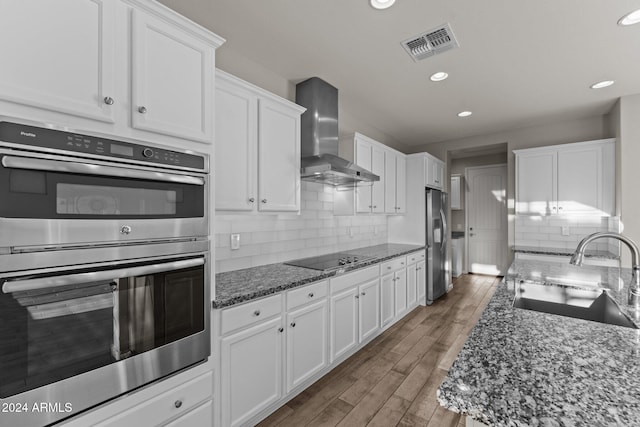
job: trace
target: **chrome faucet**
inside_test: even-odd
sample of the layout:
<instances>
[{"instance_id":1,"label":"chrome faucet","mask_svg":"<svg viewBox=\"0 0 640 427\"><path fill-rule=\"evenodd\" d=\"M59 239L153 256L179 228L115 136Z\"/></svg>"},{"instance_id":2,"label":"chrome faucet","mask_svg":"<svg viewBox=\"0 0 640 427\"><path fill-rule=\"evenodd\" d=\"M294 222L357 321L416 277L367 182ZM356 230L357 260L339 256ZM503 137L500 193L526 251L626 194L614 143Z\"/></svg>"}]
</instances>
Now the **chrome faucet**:
<instances>
[{"instance_id":1,"label":"chrome faucet","mask_svg":"<svg viewBox=\"0 0 640 427\"><path fill-rule=\"evenodd\" d=\"M628 292L628 306L629 312L634 318L634 320L640 320L640 252L636 243L627 237L618 233L610 232L597 232L586 237L580 241L575 251L570 260L570 264L578 266L582 265L586 246L594 240L602 238L614 238L626 244L631 251L632 259L632 277Z\"/></svg>"}]
</instances>

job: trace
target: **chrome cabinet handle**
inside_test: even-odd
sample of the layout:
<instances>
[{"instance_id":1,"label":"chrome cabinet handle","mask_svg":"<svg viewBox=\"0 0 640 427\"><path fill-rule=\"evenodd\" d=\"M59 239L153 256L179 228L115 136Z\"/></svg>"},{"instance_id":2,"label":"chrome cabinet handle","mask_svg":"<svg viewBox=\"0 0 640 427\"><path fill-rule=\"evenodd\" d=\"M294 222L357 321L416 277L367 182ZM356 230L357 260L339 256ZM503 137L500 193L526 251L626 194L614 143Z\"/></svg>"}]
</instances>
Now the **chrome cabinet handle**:
<instances>
[{"instance_id":1,"label":"chrome cabinet handle","mask_svg":"<svg viewBox=\"0 0 640 427\"><path fill-rule=\"evenodd\" d=\"M374 205L373 207L374 209L377 208L377 205Z\"/></svg>"},{"instance_id":2,"label":"chrome cabinet handle","mask_svg":"<svg viewBox=\"0 0 640 427\"><path fill-rule=\"evenodd\" d=\"M309 298L313 298L314 297L314 293L312 292L311 291L308 295Z\"/></svg>"},{"instance_id":3,"label":"chrome cabinet handle","mask_svg":"<svg viewBox=\"0 0 640 427\"><path fill-rule=\"evenodd\" d=\"M147 109L146 107L142 106L141 105L138 109L138 112L142 114L146 114L148 110Z\"/></svg>"},{"instance_id":4,"label":"chrome cabinet handle","mask_svg":"<svg viewBox=\"0 0 640 427\"><path fill-rule=\"evenodd\" d=\"M114 103L114 99L112 97L108 97L108 96L104 98L104 103L107 105L113 105Z\"/></svg>"},{"instance_id":5,"label":"chrome cabinet handle","mask_svg":"<svg viewBox=\"0 0 640 427\"><path fill-rule=\"evenodd\" d=\"M252 197L248 199L249 203L253 203L255 202L255 198Z\"/></svg>"},{"instance_id":6,"label":"chrome cabinet handle","mask_svg":"<svg viewBox=\"0 0 640 427\"><path fill-rule=\"evenodd\" d=\"M180 408L182 405L182 401L180 400L176 400L174 404L175 408Z\"/></svg>"},{"instance_id":7,"label":"chrome cabinet handle","mask_svg":"<svg viewBox=\"0 0 640 427\"><path fill-rule=\"evenodd\" d=\"M278 330L279 333L283 333L284 329L283 327L279 327Z\"/></svg>"},{"instance_id":8,"label":"chrome cabinet handle","mask_svg":"<svg viewBox=\"0 0 640 427\"><path fill-rule=\"evenodd\" d=\"M267 199L263 199L260 201L264 204L268 203L267 202Z\"/></svg>"},{"instance_id":9,"label":"chrome cabinet handle","mask_svg":"<svg viewBox=\"0 0 640 427\"><path fill-rule=\"evenodd\" d=\"M366 292L362 291L364 292L361 292L361 295L364 296L366 295Z\"/></svg>"},{"instance_id":10,"label":"chrome cabinet handle","mask_svg":"<svg viewBox=\"0 0 640 427\"><path fill-rule=\"evenodd\" d=\"M260 310L255 310L253 314L255 315L253 316L260 316L261 313Z\"/></svg>"},{"instance_id":11,"label":"chrome cabinet handle","mask_svg":"<svg viewBox=\"0 0 640 427\"><path fill-rule=\"evenodd\" d=\"M359 299L359 295L355 295L355 299Z\"/></svg>"},{"instance_id":12,"label":"chrome cabinet handle","mask_svg":"<svg viewBox=\"0 0 640 427\"><path fill-rule=\"evenodd\" d=\"M293 321L290 325L292 326L290 327L295 327L296 325L295 321L294 323Z\"/></svg>"}]
</instances>

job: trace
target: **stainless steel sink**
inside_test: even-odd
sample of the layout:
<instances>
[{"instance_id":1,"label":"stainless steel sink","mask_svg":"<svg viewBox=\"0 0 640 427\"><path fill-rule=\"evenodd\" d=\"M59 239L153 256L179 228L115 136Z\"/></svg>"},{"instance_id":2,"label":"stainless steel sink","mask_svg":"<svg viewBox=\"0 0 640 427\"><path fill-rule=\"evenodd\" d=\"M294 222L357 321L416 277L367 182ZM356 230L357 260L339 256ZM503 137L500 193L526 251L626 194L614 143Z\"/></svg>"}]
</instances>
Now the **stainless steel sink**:
<instances>
[{"instance_id":1,"label":"stainless steel sink","mask_svg":"<svg viewBox=\"0 0 640 427\"><path fill-rule=\"evenodd\" d=\"M545 285L537 283L523 281L515 282L515 295L513 306L517 308L525 309L587 320L637 329L639 328L621 311L617 303L603 289L581 289L572 287L552 285Z\"/></svg>"}]
</instances>

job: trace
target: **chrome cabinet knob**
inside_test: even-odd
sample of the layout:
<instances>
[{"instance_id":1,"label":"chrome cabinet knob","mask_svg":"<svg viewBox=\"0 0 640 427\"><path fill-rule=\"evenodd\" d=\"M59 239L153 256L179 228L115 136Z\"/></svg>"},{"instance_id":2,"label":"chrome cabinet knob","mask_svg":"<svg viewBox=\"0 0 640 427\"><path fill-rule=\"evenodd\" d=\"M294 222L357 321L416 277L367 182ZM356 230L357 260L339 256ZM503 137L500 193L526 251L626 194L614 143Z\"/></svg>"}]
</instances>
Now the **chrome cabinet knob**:
<instances>
[{"instance_id":1,"label":"chrome cabinet knob","mask_svg":"<svg viewBox=\"0 0 640 427\"><path fill-rule=\"evenodd\" d=\"M138 108L138 112L142 114L148 113L147 112L147 108L143 106L141 106Z\"/></svg>"},{"instance_id":2,"label":"chrome cabinet knob","mask_svg":"<svg viewBox=\"0 0 640 427\"><path fill-rule=\"evenodd\" d=\"M253 314L255 315L253 316L260 316L261 313L260 310L255 310Z\"/></svg>"},{"instance_id":3,"label":"chrome cabinet knob","mask_svg":"<svg viewBox=\"0 0 640 427\"><path fill-rule=\"evenodd\" d=\"M377 205L374 205L373 207L374 209L377 208Z\"/></svg>"},{"instance_id":4,"label":"chrome cabinet knob","mask_svg":"<svg viewBox=\"0 0 640 427\"><path fill-rule=\"evenodd\" d=\"M114 103L114 99L112 97L108 97L108 96L104 98L104 103L107 105L113 105Z\"/></svg>"},{"instance_id":5,"label":"chrome cabinet knob","mask_svg":"<svg viewBox=\"0 0 640 427\"><path fill-rule=\"evenodd\" d=\"M296 325L295 321L294 323L293 321L290 325L292 326L290 327L295 327Z\"/></svg>"},{"instance_id":6,"label":"chrome cabinet knob","mask_svg":"<svg viewBox=\"0 0 640 427\"><path fill-rule=\"evenodd\" d=\"M391 266L388 266L387 269L390 270L391 270Z\"/></svg>"},{"instance_id":7,"label":"chrome cabinet knob","mask_svg":"<svg viewBox=\"0 0 640 427\"><path fill-rule=\"evenodd\" d=\"M278 330L279 333L283 333L284 329L283 327L279 327Z\"/></svg>"},{"instance_id":8,"label":"chrome cabinet knob","mask_svg":"<svg viewBox=\"0 0 640 427\"><path fill-rule=\"evenodd\" d=\"M120 232L122 234L126 235L130 234L132 230L131 226L125 225L121 227Z\"/></svg>"},{"instance_id":9,"label":"chrome cabinet knob","mask_svg":"<svg viewBox=\"0 0 640 427\"><path fill-rule=\"evenodd\" d=\"M248 199L249 203L253 203L255 202L255 198L252 197Z\"/></svg>"},{"instance_id":10,"label":"chrome cabinet knob","mask_svg":"<svg viewBox=\"0 0 640 427\"><path fill-rule=\"evenodd\" d=\"M308 295L309 298L313 298L314 297L314 293L312 292L311 291Z\"/></svg>"},{"instance_id":11,"label":"chrome cabinet knob","mask_svg":"<svg viewBox=\"0 0 640 427\"><path fill-rule=\"evenodd\" d=\"M182 401L180 400L176 400L174 404L175 408L180 408L182 405Z\"/></svg>"},{"instance_id":12,"label":"chrome cabinet knob","mask_svg":"<svg viewBox=\"0 0 640 427\"><path fill-rule=\"evenodd\" d=\"M366 295L366 292L362 291L364 292L361 292L361 295L364 296Z\"/></svg>"},{"instance_id":13,"label":"chrome cabinet knob","mask_svg":"<svg viewBox=\"0 0 640 427\"><path fill-rule=\"evenodd\" d=\"M268 203L267 202L267 199L263 199L260 201L264 204Z\"/></svg>"},{"instance_id":14,"label":"chrome cabinet knob","mask_svg":"<svg viewBox=\"0 0 640 427\"><path fill-rule=\"evenodd\" d=\"M359 299L359 295L355 295L355 299Z\"/></svg>"}]
</instances>

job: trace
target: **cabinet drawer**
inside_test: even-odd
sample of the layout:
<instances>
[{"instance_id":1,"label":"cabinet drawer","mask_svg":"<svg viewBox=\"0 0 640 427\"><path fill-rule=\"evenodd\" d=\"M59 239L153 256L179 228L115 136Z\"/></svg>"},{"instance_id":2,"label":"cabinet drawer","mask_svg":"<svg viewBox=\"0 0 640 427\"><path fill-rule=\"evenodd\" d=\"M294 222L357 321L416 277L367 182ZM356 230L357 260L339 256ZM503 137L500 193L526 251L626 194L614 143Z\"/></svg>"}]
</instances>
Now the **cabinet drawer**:
<instances>
[{"instance_id":1,"label":"cabinet drawer","mask_svg":"<svg viewBox=\"0 0 640 427\"><path fill-rule=\"evenodd\" d=\"M330 279L331 294L336 294L350 287L366 281L372 280L379 276L379 269L378 265L358 270L334 277Z\"/></svg>"},{"instance_id":2,"label":"cabinet drawer","mask_svg":"<svg viewBox=\"0 0 640 427\"><path fill-rule=\"evenodd\" d=\"M317 301L327 296L327 291L328 281L324 281L301 287L287 292L287 311L310 302Z\"/></svg>"},{"instance_id":3,"label":"cabinet drawer","mask_svg":"<svg viewBox=\"0 0 640 427\"><path fill-rule=\"evenodd\" d=\"M407 259L407 265L411 265L411 264L424 260L426 257L425 252L423 249L422 251L411 253L406 257Z\"/></svg>"},{"instance_id":4,"label":"cabinet drawer","mask_svg":"<svg viewBox=\"0 0 640 427\"><path fill-rule=\"evenodd\" d=\"M100 427L115 427L149 425L160 425L172 418L184 414L202 402L211 398L213 387L213 374L209 372L155 397L127 411L121 413L97 425Z\"/></svg>"},{"instance_id":5,"label":"cabinet drawer","mask_svg":"<svg viewBox=\"0 0 640 427\"><path fill-rule=\"evenodd\" d=\"M221 314L221 333L224 335L234 330L245 327L276 315L281 315L281 306L282 294L272 296L244 304L224 310Z\"/></svg>"},{"instance_id":6,"label":"cabinet drawer","mask_svg":"<svg viewBox=\"0 0 640 427\"><path fill-rule=\"evenodd\" d=\"M393 271L401 269L406 267L407 263L407 256L402 256L397 258L392 259L381 264L381 273L379 274L384 274Z\"/></svg>"}]
</instances>

